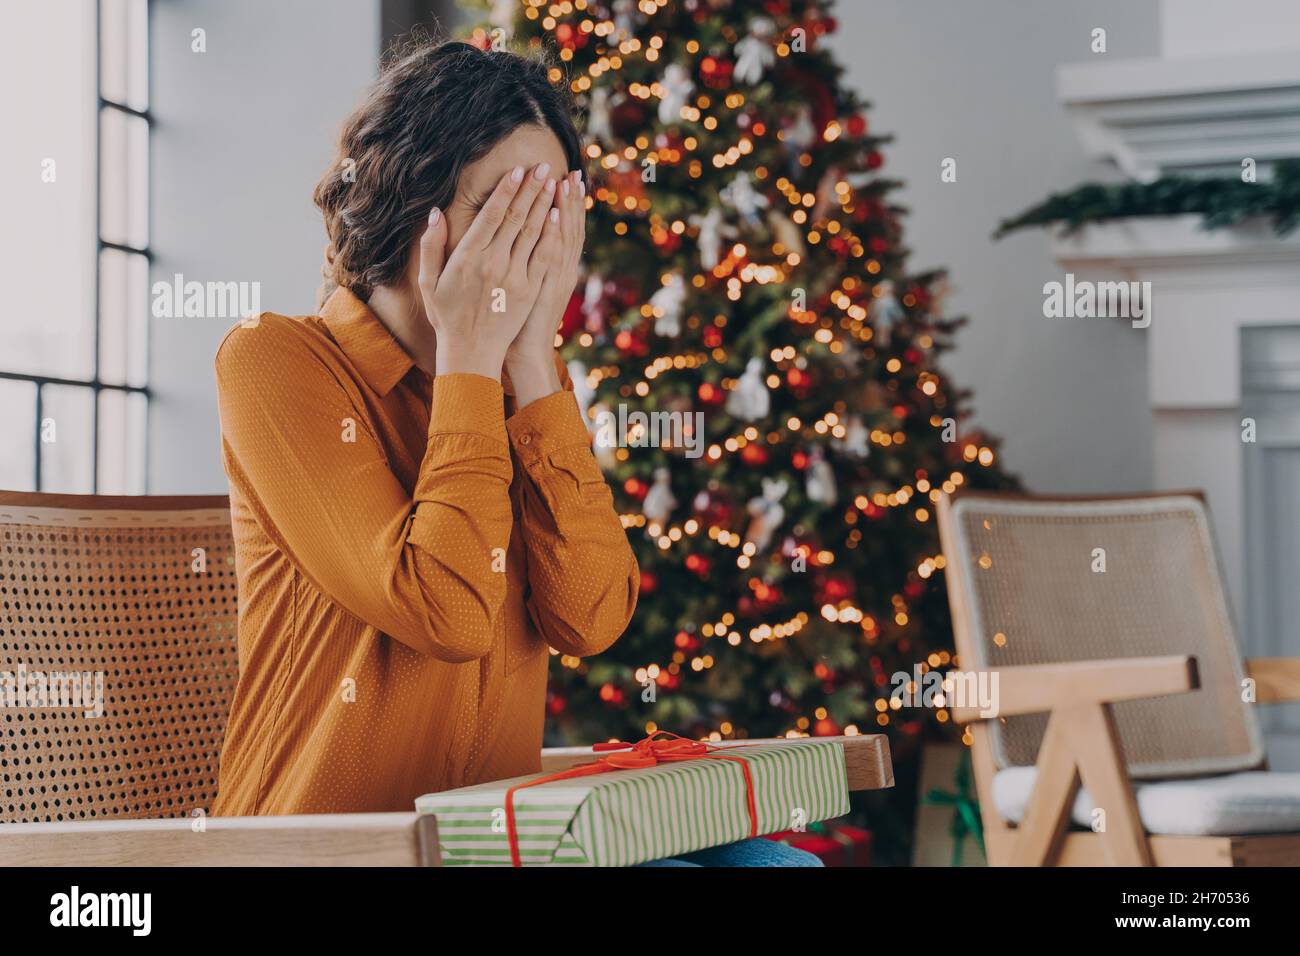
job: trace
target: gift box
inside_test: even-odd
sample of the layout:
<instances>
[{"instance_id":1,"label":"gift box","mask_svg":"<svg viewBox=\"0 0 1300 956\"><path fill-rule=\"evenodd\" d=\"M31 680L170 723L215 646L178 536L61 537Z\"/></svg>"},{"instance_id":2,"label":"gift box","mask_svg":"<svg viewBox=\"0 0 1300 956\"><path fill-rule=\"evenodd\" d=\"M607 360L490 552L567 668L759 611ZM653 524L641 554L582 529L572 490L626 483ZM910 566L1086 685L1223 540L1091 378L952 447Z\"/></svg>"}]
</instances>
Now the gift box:
<instances>
[{"instance_id":1,"label":"gift box","mask_svg":"<svg viewBox=\"0 0 1300 956\"><path fill-rule=\"evenodd\" d=\"M987 866L984 850L978 802L971 773L969 749L961 744L934 744L926 745L922 757L912 861L912 866L972 867Z\"/></svg>"},{"instance_id":2,"label":"gift box","mask_svg":"<svg viewBox=\"0 0 1300 956\"><path fill-rule=\"evenodd\" d=\"M416 802L416 811L436 816L443 865L545 865L628 866L788 829L794 821L814 822L845 815L849 808L844 752L839 742L808 740L717 748L679 738L617 745L623 752L559 774L538 774L421 796Z\"/></svg>"},{"instance_id":3,"label":"gift box","mask_svg":"<svg viewBox=\"0 0 1300 956\"><path fill-rule=\"evenodd\" d=\"M871 833L861 828L833 823L813 823L804 831L788 831L772 834L769 838L816 855L828 867L866 867L871 865Z\"/></svg>"}]
</instances>

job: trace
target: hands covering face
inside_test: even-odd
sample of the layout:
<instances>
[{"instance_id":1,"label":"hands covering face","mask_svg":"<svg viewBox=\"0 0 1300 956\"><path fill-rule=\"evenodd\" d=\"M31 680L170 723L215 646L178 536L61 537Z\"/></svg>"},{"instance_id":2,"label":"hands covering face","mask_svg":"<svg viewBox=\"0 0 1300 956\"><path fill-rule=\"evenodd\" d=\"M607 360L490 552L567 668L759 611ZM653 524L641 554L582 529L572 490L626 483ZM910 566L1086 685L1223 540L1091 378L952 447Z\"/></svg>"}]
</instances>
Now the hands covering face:
<instances>
[{"instance_id":1,"label":"hands covering face","mask_svg":"<svg viewBox=\"0 0 1300 956\"><path fill-rule=\"evenodd\" d=\"M447 218L435 207L420 241L419 287L427 316L437 333L437 373L472 372L499 379L502 367L524 369L554 368L554 336L576 283L585 234L585 188L577 171L557 181L550 178L548 163L529 170L518 167L503 176L450 256L446 256Z\"/></svg>"}]
</instances>

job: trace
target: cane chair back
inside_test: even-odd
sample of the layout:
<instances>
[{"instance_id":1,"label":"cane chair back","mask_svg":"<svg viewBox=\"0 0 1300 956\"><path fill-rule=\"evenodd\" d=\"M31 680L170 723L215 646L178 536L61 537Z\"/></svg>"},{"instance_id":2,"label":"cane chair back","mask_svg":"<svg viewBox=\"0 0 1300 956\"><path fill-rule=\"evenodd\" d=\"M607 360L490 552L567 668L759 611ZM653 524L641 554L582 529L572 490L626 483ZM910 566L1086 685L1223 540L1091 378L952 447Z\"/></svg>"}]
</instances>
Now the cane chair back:
<instances>
[{"instance_id":1,"label":"cane chair back","mask_svg":"<svg viewBox=\"0 0 1300 956\"><path fill-rule=\"evenodd\" d=\"M0 823L184 816L209 809L215 796L219 753L236 675L236 579L228 502L224 497L156 498L51 495L0 492Z\"/></svg>"},{"instance_id":2,"label":"cane chair back","mask_svg":"<svg viewBox=\"0 0 1300 956\"><path fill-rule=\"evenodd\" d=\"M961 670L1118 658L1188 654L1197 657L1201 688L1189 693L1119 702L1112 706L1130 773L1135 778L1173 777L1252 769L1264 761L1261 739L1254 713L1243 693L1245 673L1203 500L1193 493L1110 499L1043 499L987 493L965 493L940 501L940 525ZM993 756L998 767L1034 765L1046 724L1046 714L990 721Z\"/></svg>"}]
</instances>

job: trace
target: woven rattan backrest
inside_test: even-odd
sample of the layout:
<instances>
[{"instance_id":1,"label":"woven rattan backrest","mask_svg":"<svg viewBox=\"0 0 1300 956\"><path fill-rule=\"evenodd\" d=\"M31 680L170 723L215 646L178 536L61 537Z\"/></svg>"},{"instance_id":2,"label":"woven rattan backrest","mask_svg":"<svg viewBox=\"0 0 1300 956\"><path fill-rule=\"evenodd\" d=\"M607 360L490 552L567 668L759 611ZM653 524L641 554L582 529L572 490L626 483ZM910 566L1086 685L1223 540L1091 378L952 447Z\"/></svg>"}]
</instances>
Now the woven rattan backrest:
<instances>
[{"instance_id":1,"label":"woven rattan backrest","mask_svg":"<svg viewBox=\"0 0 1300 956\"><path fill-rule=\"evenodd\" d=\"M228 505L224 498L116 498L0 493L0 823L183 816L212 807L225 720L236 678L236 582ZM102 715L97 715L95 683L101 682Z\"/></svg>"},{"instance_id":2,"label":"woven rattan backrest","mask_svg":"<svg viewBox=\"0 0 1300 956\"><path fill-rule=\"evenodd\" d=\"M1119 499L1054 500L968 493L941 503L940 524L962 669L1180 654L1197 657L1202 688L1189 693L1116 703L1114 711L1131 775L1150 778L1211 773L1257 767L1264 758L1254 711L1242 699L1244 671L1203 501L1191 493ZM993 754L999 767L1034 764L1046 722L1046 714L992 721Z\"/></svg>"}]
</instances>

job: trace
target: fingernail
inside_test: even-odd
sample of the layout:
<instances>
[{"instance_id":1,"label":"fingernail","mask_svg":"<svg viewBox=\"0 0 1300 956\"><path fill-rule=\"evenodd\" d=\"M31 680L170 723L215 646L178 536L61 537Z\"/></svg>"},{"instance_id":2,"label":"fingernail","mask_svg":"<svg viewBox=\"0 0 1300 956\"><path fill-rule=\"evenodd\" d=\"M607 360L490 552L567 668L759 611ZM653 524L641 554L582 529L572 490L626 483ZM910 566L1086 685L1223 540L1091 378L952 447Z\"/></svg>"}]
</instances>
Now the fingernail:
<instances>
[{"instance_id":1,"label":"fingernail","mask_svg":"<svg viewBox=\"0 0 1300 956\"><path fill-rule=\"evenodd\" d=\"M511 176L512 182L518 183L522 180L524 171L523 166L516 166L512 172Z\"/></svg>"},{"instance_id":2,"label":"fingernail","mask_svg":"<svg viewBox=\"0 0 1300 956\"><path fill-rule=\"evenodd\" d=\"M564 197L568 197L570 190L570 182L567 178L562 182L561 192Z\"/></svg>"},{"instance_id":3,"label":"fingernail","mask_svg":"<svg viewBox=\"0 0 1300 956\"><path fill-rule=\"evenodd\" d=\"M548 180L544 188L545 193L549 196L553 194L557 185L555 180Z\"/></svg>"},{"instance_id":4,"label":"fingernail","mask_svg":"<svg viewBox=\"0 0 1300 956\"><path fill-rule=\"evenodd\" d=\"M549 163L544 162L536 168L534 174L535 178L539 180L539 181L545 178L550 168Z\"/></svg>"},{"instance_id":5,"label":"fingernail","mask_svg":"<svg viewBox=\"0 0 1300 956\"><path fill-rule=\"evenodd\" d=\"M579 195L581 197L585 197L585 182L580 179L578 183Z\"/></svg>"},{"instance_id":6,"label":"fingernail","mask_svg":"<svg viewBox=\"0 0 1300 956\"><path fill-rule=\"evenodd\" d=\"M428 219L429 225L434 226L439 222L441 215L439 208L435 206L430 211Z\"/></svg>"},{"instance_id":7,"label":"fingernail","mask_svg":"<svg viewBox=\"0 0 1300 956\"><path fill-rule=\"evenodd\" d=\"M559 210L555 208L552 208L549 213L550 221L553 223L558 222Z\"/></svg>"}]
</instances>

